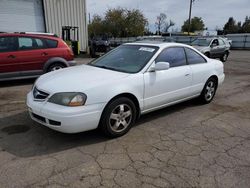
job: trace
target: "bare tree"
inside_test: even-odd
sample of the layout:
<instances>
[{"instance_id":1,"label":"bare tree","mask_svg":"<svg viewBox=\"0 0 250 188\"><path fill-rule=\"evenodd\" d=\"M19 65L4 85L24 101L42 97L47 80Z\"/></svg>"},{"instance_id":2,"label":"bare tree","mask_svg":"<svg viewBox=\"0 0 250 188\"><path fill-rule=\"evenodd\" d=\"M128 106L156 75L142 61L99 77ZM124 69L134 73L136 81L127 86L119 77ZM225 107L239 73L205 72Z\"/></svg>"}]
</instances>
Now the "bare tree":
<instances>
[{"instance_id":1,"label":"bare tree","mask_svg":"<svg viewBox=\"0 0 250 188\"><path fill-rule=\"evenodd\" d=\"M168 29L176 24L174 23L171 19L168 23L166 14L162 13L161 12L159 16L157 16L157 20L156 20L155 24L157 31L158 34L161 34L161 32L168 32Z\"/></svg>"}]
</instances>

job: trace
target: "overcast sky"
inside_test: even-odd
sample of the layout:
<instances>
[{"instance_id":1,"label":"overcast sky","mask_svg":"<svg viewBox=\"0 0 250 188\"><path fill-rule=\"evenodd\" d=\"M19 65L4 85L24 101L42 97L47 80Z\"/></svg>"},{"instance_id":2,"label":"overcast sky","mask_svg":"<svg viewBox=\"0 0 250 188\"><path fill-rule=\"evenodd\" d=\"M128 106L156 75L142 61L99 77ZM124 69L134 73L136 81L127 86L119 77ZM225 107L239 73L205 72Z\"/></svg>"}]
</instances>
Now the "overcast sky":
<instances>
[{"instance_id":1,"label":"overcast sky","mask_svg":"<svg viewBox=\"0 0 250 188\"><path fill-rule=\"evenodd\" d=\"M154 24L159 13L166 13L167 17L175 22L175 27L172 29L180 29L184 21L188 18L189 4L190 0L87 0L87 10L91 15L95 14L104 15L105 11L109 8L115 8L119 7L133 9L140 9L148 20L150 25L150 30L155 30ZM195 16L202 17L205 24L208 29L213 30L217 27L222 29L224 25L230 16L232 16L238 21L243 21L247 15L250 16L250 0L195 0L192 11L192 17Z\"/></svg>"}]
</instances>

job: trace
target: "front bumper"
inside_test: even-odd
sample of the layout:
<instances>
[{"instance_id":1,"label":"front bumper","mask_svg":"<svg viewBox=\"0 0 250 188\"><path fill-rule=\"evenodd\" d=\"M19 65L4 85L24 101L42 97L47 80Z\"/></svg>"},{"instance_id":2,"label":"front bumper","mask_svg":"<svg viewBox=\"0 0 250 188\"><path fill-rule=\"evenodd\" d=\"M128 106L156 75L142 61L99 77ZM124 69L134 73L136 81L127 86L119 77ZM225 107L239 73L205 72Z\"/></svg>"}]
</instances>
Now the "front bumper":
<instances>
[{"instance_id":1,"label":"front bumper","mask_svg":"<svg viewBox=\"0 0 250 188\"><path fill-rule=\"evenodd\" d=\"M106 104L103 103L91 105L87 105L82 107L68 107L55 104L46 101L38 102L40 101L34 101L34 99L31 91L27 96L27 104L29 111L30 117L35 121L54 130L65 133L76 133L96 129L98 126L102 112Z\"/></svg>"}]
</instances>

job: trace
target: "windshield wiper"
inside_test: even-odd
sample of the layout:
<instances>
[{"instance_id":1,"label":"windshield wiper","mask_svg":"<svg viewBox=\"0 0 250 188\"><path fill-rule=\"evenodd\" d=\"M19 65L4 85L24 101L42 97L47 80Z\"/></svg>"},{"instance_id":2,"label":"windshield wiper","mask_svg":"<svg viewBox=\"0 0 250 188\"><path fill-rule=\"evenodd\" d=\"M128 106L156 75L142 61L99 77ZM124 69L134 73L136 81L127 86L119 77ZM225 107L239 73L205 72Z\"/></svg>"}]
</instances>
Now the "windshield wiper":
<instances>
[{"instance_id":1,"label":"windshield wiper","mask_svg":"<svg viewBox=\"0 0 250 188\"><path fill-rule=\"evenodd\" d=\"M100 66L91 64L91 66L92 66L105 69L117 71L121 71L115 68L109 67L104 65Z\"/></svg>"}]
</instances>

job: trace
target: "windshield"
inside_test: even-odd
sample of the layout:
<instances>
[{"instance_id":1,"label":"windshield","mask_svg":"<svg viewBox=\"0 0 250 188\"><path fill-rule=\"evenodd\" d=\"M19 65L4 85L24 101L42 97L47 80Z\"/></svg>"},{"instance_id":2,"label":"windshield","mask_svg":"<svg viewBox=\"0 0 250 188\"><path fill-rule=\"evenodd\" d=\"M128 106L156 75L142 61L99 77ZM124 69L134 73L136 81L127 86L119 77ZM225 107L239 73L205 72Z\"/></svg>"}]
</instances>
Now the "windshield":
<instances>
[{"instance_id":1,"label":"windshield","mask_svg":"<svg viewBox=\"0 0 250 188\"><path fill-rule=\"evenodd\" d=\"M109 53L102 57L97 59L89 64L89 65L93 66L112 70L129 73L136 73L140 71L148 62L158 50L158 47L153 46L135 45L122 45Z\"/></svg>"},{"instance_id":2,"label":"windshield","mask_svg":"<svg viewBox=\"0 0 250 188\"><path fill-rule=\"evenodd\" d=\"M196 46L209 46L209 45L211 41L211 39L198 39L194 40L191 44L191 45Z\"/></svg>"}]
</instances>

